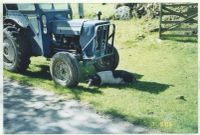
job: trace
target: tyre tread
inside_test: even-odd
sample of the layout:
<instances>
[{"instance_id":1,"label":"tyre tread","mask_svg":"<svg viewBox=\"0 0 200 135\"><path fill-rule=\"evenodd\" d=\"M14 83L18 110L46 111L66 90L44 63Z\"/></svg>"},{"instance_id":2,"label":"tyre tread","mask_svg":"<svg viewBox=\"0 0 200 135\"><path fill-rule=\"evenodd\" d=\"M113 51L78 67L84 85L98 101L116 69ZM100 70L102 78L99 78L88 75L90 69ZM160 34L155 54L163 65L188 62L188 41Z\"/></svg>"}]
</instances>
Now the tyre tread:
<instances>
[{"instance_id":1,"label":"tyre tread","mask_svg":"<svg viewBox=\"0 0 200 135\"><path fill-rule=\"evenodd\" d=\"M19 28L18 28L14 25L9 24L7 27L5 27L3 32L5 36L14 42L14 45L16 49L16 57L17 55L16 62L15 61L14 66L10 67L4 66L5 68L6 69L13 72L19 72L23 73L28 67L30 63L30 56L31 50L29 44L26 43L29 43L26 37L26 35L25 31Z\"/></svg>"}]
</instances>

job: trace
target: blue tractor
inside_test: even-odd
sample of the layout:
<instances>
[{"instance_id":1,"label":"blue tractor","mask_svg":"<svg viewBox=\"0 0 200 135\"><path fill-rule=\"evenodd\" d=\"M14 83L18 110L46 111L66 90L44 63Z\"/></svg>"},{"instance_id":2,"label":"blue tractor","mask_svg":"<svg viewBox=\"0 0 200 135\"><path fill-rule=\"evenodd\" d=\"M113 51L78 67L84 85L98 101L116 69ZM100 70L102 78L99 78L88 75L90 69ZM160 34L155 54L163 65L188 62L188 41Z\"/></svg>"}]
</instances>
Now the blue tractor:
<instances>
[{"instance_id":1,"label":"blue tractor","mask_svg":"<svg viewBox=\"0 0 200 135\"><path fill-rule=\"evenodd\" d=\"M114 70L118 66L119 60L118 52L114 46L115 26L108 21L102 20L74 19L72 17L72 10L70 4L3 4L3 53L4 69L14 72L23 73L28 67L30 63L30 56L43 56L51 60L50 65L50 73L54 81L62 86L73 87L79 83L80 75L80 68L79 64L81 61L84 65L93 64L97 71L110 70Z\"/></svg>"}]
</instances>

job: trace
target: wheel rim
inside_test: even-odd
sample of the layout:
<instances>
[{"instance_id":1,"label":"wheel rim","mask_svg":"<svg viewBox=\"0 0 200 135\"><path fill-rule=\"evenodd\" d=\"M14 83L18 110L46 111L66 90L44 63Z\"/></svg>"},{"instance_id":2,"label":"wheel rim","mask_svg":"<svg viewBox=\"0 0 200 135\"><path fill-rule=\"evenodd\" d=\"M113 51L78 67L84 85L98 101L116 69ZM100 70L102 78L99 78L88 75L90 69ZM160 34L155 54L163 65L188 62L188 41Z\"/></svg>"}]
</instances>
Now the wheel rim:
<instances>
[{"instance_id":1,"label":"wheel rim","mask_svg":"<svg viewBox=\"0 0 200 135\"><path fill-rule=\"evenodd\" d=\"M65 81L68 82L70 80L71 72L68 65L62 61L59 61L55 63L54 66L53 72L55 77L59 80L61 81Z\"/></svg>"},{"instance_id":2,"label":"wheel rim","mask_svg":"<svg viewBox=\"0 0 200 135\"><path fill-rule=\"evenodd\" d=\"M103 58L99 60L98 60L97 64L98 62L99 67L106 68L106 67L110 67L112 64L112 57L107 57Z\"/></svg>"},{"instance_id":3,"label":"wheel rim","mask_svg":"<svg viewBox=\"0 0 200 135\"><path fill-rule=\"evenodd\" d=\"M11 40L7 39L5 39L3 43L3 49L4 63L7 64L11 65L14 64L16 55L15 52L14 44Z\"/></svg>"}]
</instances>

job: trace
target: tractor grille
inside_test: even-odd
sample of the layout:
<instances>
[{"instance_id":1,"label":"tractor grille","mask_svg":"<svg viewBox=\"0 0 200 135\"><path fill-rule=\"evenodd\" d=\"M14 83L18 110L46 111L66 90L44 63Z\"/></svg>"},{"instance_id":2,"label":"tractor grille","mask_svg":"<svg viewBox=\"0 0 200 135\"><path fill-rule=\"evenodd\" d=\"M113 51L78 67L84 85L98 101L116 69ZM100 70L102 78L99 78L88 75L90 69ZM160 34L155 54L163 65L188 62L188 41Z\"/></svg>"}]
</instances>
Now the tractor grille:
<instances>
[{"instance_id":1,"label":"tractor grille","mask_svg":"<svg viewBox=\"0 0 200 135\"><path fill-rule=\"evenodd\" d=\"M97 43L96 46L96 50L101 52L102 56L104 54L107 44L108 40L109 30L109 25L101 25L103 26L99 26L97 30L96 43Z\"/></svg>"},{"instance_id":2,"label":"tractor grille","mask_svg":"<svg viewBox=\"0 0 200 135\"><path fill-rule=\"evenodd\" d=\"M111 45L112 47L114 43L115 27L115 26L116 25L107 23L108 24L104 24L98 25L95 27L95 32L92 38L86 43L82 49L83 53L84 51L85 53L83 57L85 58L83 59L97 59L111 55L114 52L110 51ZM111 33L109 32L112 31Z\"/></svg>"}]
</instances>

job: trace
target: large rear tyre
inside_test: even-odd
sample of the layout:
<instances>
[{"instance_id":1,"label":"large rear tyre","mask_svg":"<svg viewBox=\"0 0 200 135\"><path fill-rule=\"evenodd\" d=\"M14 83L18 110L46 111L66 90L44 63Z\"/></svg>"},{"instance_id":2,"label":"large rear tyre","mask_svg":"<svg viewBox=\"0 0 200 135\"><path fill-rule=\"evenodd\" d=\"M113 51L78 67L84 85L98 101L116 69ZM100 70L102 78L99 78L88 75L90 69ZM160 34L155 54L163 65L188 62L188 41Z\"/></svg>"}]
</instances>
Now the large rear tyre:
<instances>
[{"instance_id":1,"label":"large rear tyre","mask_svg":"<svg viewBox=\"0 0 200 135\"><path fill-rule=\"evenodd\" d=\"M14 72L24 72L28 67L30 63L31 49L28 43L28 41L25 35L25 32L22 30L18 28L13 25L9 25L3 29L3 55L4 69Z\"/></svg>"},{"instance_id":2,"label":"large rear tyre","mask_svg":"<svg viewBox=\"0 0 200 135\"><path fill-rule=\"evenodd\" d=\"M119 55L117 50L113 45L113 47L111 46L107 46L109 47L108 50L110 52L112 52L113 49L113 55L112 55L106 57L102 57L104 58L98 60L94 65L95 69L98 71L114 70L116 69L119 63Z\"/></svg>"},{"instance_id":3,"label":"large rear tyre","mask_svg":"<svg viewBox=\"0 0 200 135\"><path fill-rule=\"evenodd\" d=\"M79 82L80 72L79 65L75 57L71 54L67 52L59 52L55 54L51 60L50 68L50 72L53 80L54 80L54 82L60 85L67 87L73 87L77 86Z\"/></svg>"}]
</instances>

